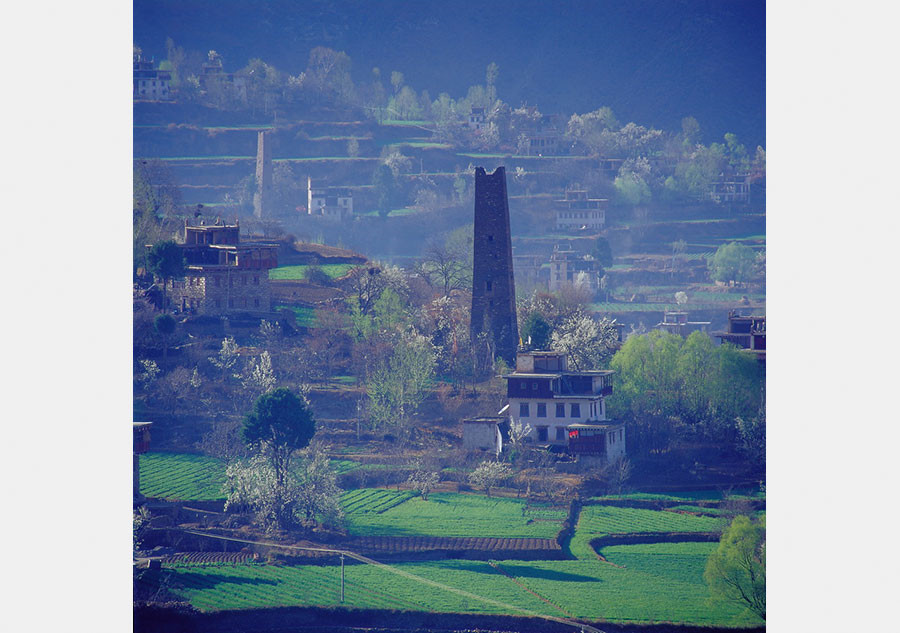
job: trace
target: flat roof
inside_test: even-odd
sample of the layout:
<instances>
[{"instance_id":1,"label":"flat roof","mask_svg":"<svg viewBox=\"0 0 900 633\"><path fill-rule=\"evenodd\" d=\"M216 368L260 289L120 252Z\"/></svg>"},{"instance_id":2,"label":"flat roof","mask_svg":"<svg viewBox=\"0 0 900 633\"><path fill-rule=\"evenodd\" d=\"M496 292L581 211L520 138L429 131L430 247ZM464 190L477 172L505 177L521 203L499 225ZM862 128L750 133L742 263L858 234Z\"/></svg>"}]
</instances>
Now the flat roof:
<instances>
[{"instance_id":1,"label":"flat roof","mask_svg":"<svg viewBox=\"0 0 900 633\"><path fill-rule=\"evenodd\" d=\"M562 376L601 376L614 374L616 370L585 370L581 371L562 370L553 373L521 372L517 371L507 374L501 375L501 378L508 378L512 377L521 378L554 378Z\"/></svg>"},{"instance_id":2,"label":"flat roof","mask_svg":"<svg viewBox=\"0 0 900 633\"><path fill-rule=\"evenodd\" d=\"M576 430L606 430L617 427L624 426L624 423L618 423L610 421L609 423L599 424L592 424L578 423L567 425L566 428Z\"/></svg>"}]
</instances>

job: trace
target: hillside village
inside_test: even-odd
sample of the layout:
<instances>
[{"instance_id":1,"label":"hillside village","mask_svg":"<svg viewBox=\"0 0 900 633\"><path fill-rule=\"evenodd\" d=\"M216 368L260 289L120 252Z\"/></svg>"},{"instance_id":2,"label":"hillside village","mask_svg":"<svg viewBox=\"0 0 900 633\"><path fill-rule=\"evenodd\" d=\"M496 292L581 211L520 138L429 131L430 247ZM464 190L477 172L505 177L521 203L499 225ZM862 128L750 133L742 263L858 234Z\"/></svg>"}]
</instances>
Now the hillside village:
<instances>
[{"instance_id":1,"label":"hillside village","mask_svg":"<svg viewBox=\"0 0 900 633\"><path fill-rule=\"evenodd\" d=\"M149 60L136 45L133 60L134 213L133 217L135 630L233 630L262 617L275 628L380 626L392 630L597 630L642 630L661 622L708 630L765 628L765 148L746 148L733 133L703 145L699 121L687 116L677 131L619 121L607 106L582 114L544 113L535 105L505 103L495 87L500 68L492 62L464 97L430 96L406 85L400 70L353 82L346 53L314 47L305 72L293 77L256 58L241 68L213 50L200 57L171 43L166 61ZM714 569L721 536L735 527L762 541L762 604L717 590Z\"/></svg>"}]
</instances>

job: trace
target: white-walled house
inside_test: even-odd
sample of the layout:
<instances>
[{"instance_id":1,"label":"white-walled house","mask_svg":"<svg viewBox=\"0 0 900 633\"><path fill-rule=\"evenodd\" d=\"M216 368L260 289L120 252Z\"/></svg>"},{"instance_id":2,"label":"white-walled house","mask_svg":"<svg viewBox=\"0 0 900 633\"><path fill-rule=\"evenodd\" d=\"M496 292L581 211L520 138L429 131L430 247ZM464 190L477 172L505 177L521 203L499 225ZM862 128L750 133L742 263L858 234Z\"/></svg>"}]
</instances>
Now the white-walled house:
<instances>
[{"instance_id":1,"label":"white-walled house","mask_svg":"<svg viewBox=\"0 0 900 633\"><path fill-rule=\"evenodd\" d=\"M598 457L605 461L612 461L625 454L625 442L624 425L607 419L605 398L612 393L612 370L569 371L565 353L545 351L518 352L515 371L503 376L507 383L509 406L508 413L511 420L531 426L530 440L539 444L567 446L570 452Z\"/></svg>"},{"instance_id":2,"label":"white-walled house","mask_svg":"<svg viewBox=\"0 0 900 633\"><path fill-rule=\"evenodd\" d=\"M308 177L307 200L307 215L318 215L328 219L340 221L353 218L353 204L352 191L345 187L314 186L311 178Z\"/></svg>"}]
</instances>

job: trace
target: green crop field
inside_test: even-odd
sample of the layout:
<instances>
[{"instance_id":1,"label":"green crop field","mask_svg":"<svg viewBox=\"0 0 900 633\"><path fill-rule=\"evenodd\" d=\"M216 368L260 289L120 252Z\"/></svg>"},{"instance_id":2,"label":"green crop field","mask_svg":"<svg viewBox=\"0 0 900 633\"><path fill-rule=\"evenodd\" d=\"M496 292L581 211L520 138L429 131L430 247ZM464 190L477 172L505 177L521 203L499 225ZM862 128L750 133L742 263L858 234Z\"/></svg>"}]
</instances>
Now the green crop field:
<instances>
[{"instance_id":1,"label":"green crop field","mask_svg":"<svg viewBox=\"0 0 900 633\"><path fill-rule=\"evenodd\" d=\"M222 488L225 481L225 466L220 460L202 455L150 452L140 456L139 466L140 470L141 493L149 497L184 500L216 500L225 498Z\"/></svg>"},{"instance_id":2,"label":"green crop field","mask_svg":"<svg viewBox=\"0 0 900 633\"><path fill-rule=\"evenodd\" d=\"M347 527L350 533L359 536L412 536L483 537L506 538L555 538L565 518L565 512L547 509L545 514L539 516L530 508L526 511L525 501L520 500L488 497L481 495L450 493L431 493L427 502L416 496L410 495L401 502L381 512L347 512ZM347 495L376 494L369 488L346 493L342 500L347 501ZM382 495L390 491L376 491Z\"/></svg>"},{"instance_id":3,"label":"green crop field","mask_svg":"<svg viewBox=\"0 0 900 633\"><path fill-rule=\"evenodd\" d=\"M316 325L315 309L310 307L300 306L290 306L276 305L274 309L286 308L294 312L297 325L307 327L312 327Z\"/></svg>"},{"instance_id":4,"label":"green crop field","mask_svg":"<svg viewBox=\"0 0 900 633\"><path fill-rule=\"evenodd\" d=\"M197 608L204 611L282 606L340 606L340 565L279 567L256 564L238 565L176 565L165 570L166 579L173 592L188 600ZM345 570L345 597L344 606L354 608L425 610L437 612L515 613L516 609L503 608L404 576L394 574L378 566L360 565L346 565ZM404 572L463 591L469 591L523 610L560 614L485 562L477 561L442 561L435 563L412 563L393 566Z\"/></svg>"},{"instance_id":5,"label":"green crop field","mask_svg":"<svg viewBox=\"0 0 900 633\"><path fill-rule=\"evenodd\" d=\"M589 505L582 508L577 530L593 534L610 533L619 534L641 532L713 532L719 529L721 523L719 519L710 517L700 517L672 512L635 508L594 505Z\"/></svg>"},{"instance_id":6,"label":"green crop field","mask_svg":"<svg viewBox=\"0 0 900 633\"><path fill-rule=\"evenodd\" d=\"M614 565L598 561L497 561L494 566L487 562L455 560L398 564L388 567L369 565L346 565L344 607L419 610L442 612L536 614L622 622L679 622L702 625L743 626L759 624L755 617L731 605L710 605L702 575L706 559L716 545L712 543L678 543L670 544L613 546L603 552ZM165 580L170 590L203 611L283 606L338 606L340 602L340 565L269 566L258 564L222 565L176 565L164 567ZM498 605L429 584L427 580L503 604ZM390 568L409 575L391 573Z\"/></svg>"},{"instance_id":7,"label":"green crop field","mask_svg":"<svg viewBox=\"0 0 900 633\"><path fill-rule=\"evenodd\" d=\"M283 266L269 270L269 280L301 280L305 278L306 271L310 267L307 265L296 265L292 266ZM341 277L357 266L353 264L325 264L318 267L332 279Z\"/></svg>"},{"instance_id":8,"label":"green crop field","mask_svg":"<svg viewBox=\"0 0 900 633\"><path fill-rule=\"evenodd\" d=\"M597 557L590 544L590 540L612 533L618 534L664 532L715 532L721 525L721 520L717 518L696 516L672 512L635 508L626 508L598 505L585 505L581 510L574 534L569 544L569 549L572 555L583 560L593 560Z\"/></svg>"},{"instance_id":9,"label":"green crop field","mask_svg":"<svg viewBox=\"0 0 900 633\"><path fill-rule=\"evenodd\" d=\"M650 492L637 492L620 495L613 495L591 498L592 501L600 501L610 499L633 500L647 500L680 501L688 502L693 501L722 501L726 498L723 492L716 490L702 490L698 491L683 491L673 494ZM765 493L756 488L736 488L730 491L728 498L737 499L765 499Z\"/></svg>"}]
</instances>

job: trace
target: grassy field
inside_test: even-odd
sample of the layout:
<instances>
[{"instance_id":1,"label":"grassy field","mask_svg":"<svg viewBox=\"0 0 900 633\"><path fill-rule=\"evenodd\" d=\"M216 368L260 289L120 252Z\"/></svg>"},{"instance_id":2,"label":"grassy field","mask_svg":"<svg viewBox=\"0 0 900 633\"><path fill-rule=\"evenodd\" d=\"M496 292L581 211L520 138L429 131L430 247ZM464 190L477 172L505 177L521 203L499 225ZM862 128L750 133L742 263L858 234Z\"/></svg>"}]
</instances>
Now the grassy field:
<instances>
[{"instance_id":1,"label":"grassy field","mask_svg":"<svg viewBox=\"0 0 900 633\"><path fill-rule=\"evenodd\" d=\"M598 561L502 561L494 562L453 560L396 564L390 568L409 575L398 575L381 566L349 565L345 568L345 607L422 610L444 612L534 614L625 622L679 622L701 625L748 626L760 622L732 605L709 605L701 572L715 543L677 543L673 544L613 546L603 552L614 565ZM334 606L340 605L340 565L311 566L221 565L178 565L163 569L169 589L203 611L265 607L313 605ZM459 592L465 592L503 604L493 604ZM434 586L427 580L449 586L457 592Z\"/></svg>"},{"instance_id":2,"label":"grassy field","mask_svg":"<svg viewBox=\"0 0 900 633\"><path fill-rule=\"evenodd\" d=\"M423 536L525 538L555 538L565 518L565 512L548 510L546 516L534 516L525 510L525 502L521 500L500 498L492 498L480 495L449 493L431 493L426 501L411 495L381 512L352 511L347 513L347 528L351 534L362 536ZM360 494L361 490L345 493L344 500L349 495ZM389 491L376 491L380 495ZM393 494L406 495L402 492Z\"/></svg>"},{"instance_id":3,"label":"grassy field","mask_svg":"<svg viewBox=\"0 0 900 633\"><path fill-rule=\"evenodd\" d=\"M294 312L297 325L305 327L312 327L316 325L315 309L310 307L296 306L290 306L276 305L274 309L287 308Z\"/></svg>"},{"instance_id":4,"label":"grassy field","mask_svg":"<svg viewBox=\"0 0 900 633\"><path fill-rule=\"evenodd\" d=\"M666 532L715 532L721 525L721 520L717 518L696 516L663 511L635 508L626 508L598 505L586 505L581 510L574 534L569 544L569 549L572 555L581 560L596 560L596 553L590 545L590 540L612 533L616 534Z\"/></svg>"},{"instance_id":5,"label":"grassy field","mask_svg":"<svg viewBox=\"0 0 900 633\"><path fill-rule=\"evenodd\" d=\"M300 280L305 279L306 272L310 266L307 265L296 265L292 266L283 266L269 270L269 280ZM325 264L319 267L322 271L332 279L338 278L344 275L357 265L351 264Z\"/></svg>"},{"instance_id":6,"label":"grassy field","mask_svg":"<svg viewBox=\"0 0 900 633\"><path fill-rule=\"evenodd\" d=\"M220 460L202 455L149 452L140 456L139 466L140 470L141 493L149 497L184 500L216 500L225 498L222 489L225 479L225 466Z\"/></svg>"}]
</instances>

